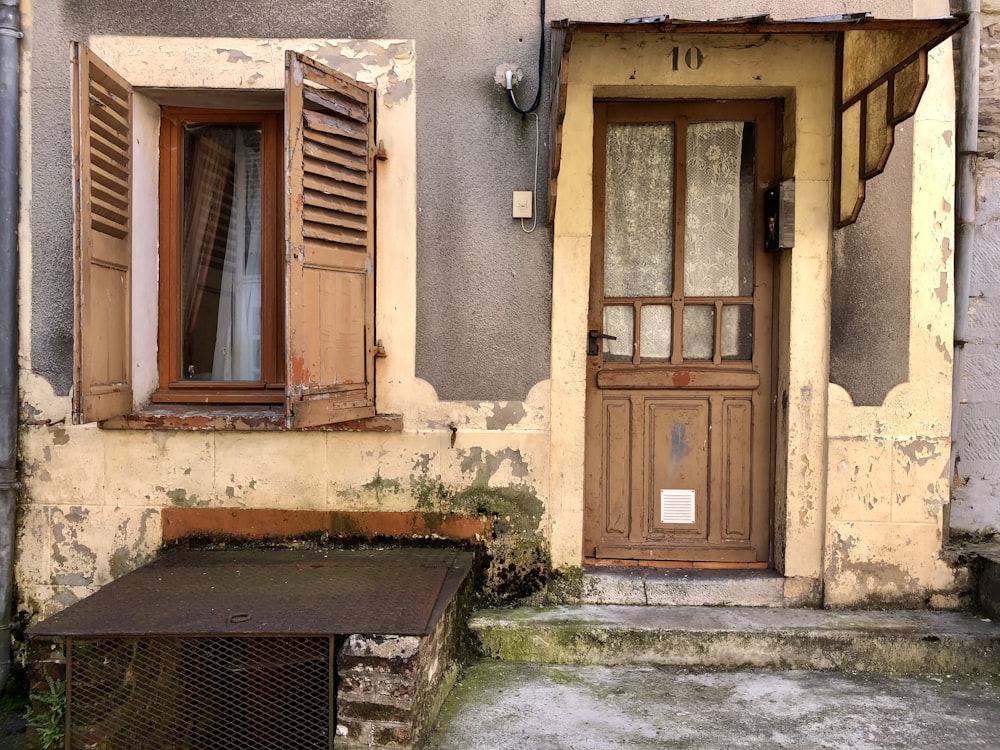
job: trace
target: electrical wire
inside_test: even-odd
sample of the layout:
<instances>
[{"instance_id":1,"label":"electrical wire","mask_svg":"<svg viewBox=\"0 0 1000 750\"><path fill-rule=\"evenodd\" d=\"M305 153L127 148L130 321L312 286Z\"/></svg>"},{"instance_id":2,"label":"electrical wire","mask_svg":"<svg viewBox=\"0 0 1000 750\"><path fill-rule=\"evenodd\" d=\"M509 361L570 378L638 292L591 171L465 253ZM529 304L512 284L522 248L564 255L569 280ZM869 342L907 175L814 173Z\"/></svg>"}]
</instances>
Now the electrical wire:
<instances>
[{"instance_id":1,"label":"electrical wire","mask_svg":"<svg viewBox=\"0 0 1000 750\"><path fill-rule=\"evenodd\" d=\"M535 121L535 148L534 171L534 181L532 195L532 223L530 229L525 228L525 221L522 217L520 220L522 232L529 233L534 232L537 221L537 196L538 174L539 148L539 125L537 113L530 113Z\"/></svg>"},{"instance_id":2,"label":"electrical wire","mask_svg":"<svg viewBox=\"0 0 1000 750\"><path fill-rule=\"evenodd\" d=\"M526 115L535 112L541 102L543 81L545 53L545 0L540 0L540 33L538 63L538 81L536 93L533 103L526 109L522 109L517 102L512 89L508 89L509 96L512 107L522 115Z\"/></svg>"}]
</instances>

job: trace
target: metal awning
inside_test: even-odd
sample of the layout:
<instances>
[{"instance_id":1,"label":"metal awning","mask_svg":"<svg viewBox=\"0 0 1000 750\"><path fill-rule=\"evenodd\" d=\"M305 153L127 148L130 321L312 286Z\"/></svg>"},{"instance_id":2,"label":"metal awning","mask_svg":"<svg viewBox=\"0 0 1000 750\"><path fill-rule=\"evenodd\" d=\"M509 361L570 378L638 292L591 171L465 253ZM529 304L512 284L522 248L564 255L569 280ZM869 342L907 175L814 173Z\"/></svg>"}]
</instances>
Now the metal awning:
<instances>
[{"instance_id":1,"label":"metal awning","mask_svg":"<svg viewBox=\"0 0 1000 750\"><path fill-rule=\"evenodd\" d=\"M836 45L834 155L834 225L839 228L856 221L865 197L865 182L883 171L891 151L895 126L913 115L927 84L927 53L963 27L968 19L960 16L906 19L877 19L866 13L775 21L768 15L703 21L671 19L663 15L612 23L563 20L552 23L552 96L550 180L550 222L554 220L557 176L559 172L566 89L570 79L569 54L575 35L629 35L633 34L676 35L730 34L739 35L823 35L833 37Z\"/></svg>"}]
</instances>

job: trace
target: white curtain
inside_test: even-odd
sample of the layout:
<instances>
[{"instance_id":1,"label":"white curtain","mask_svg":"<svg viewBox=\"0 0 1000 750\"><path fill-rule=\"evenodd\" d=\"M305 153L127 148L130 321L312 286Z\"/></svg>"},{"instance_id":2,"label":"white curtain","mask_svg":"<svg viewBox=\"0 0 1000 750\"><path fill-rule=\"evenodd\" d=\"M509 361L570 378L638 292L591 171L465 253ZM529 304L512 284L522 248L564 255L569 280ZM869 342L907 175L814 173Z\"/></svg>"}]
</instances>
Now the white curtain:
<instances>
[{"instance_id":1,"label":"white curtain","mask_svg":"<svg viewBox=\"0 0 1000 750\"><path fill-rule=\"evenodd\" d=\"M752 211L752 195L742 196L742 149L744 122L724 122L691 123L687 132L687 210L685 226L685 293L689 296L738 296L741 290L741 222L746 211ZM684 332L684 356L696 359L711 359L713 353L714 315L710 307L689 307L685 309ZM721 351L724 357L740 350L738 321L735 317L723 318L721 329Z\"/></svg>"},{"instance_id":2,"label":"white curtain","mask_svg":"<svg viewBox=\"0 0 1000 750\"><path fill-rule=\"evenodd\" d=\"M260 168L261 162L259 142L248 143L242 129L235 129L233 202L222 278L212 374L212 380L260 380L261 274L261 181Z\"/></svg>"},{"instance_id":3,"label":"white curtain","mask_svg":"<svg viewBox=\"0 0 1000 750\"><path fill-rule=\"evenodd\" d=\"M723 122L691 123L687 132L687 179L685 235L685 293L689 296L734 296L739 294L740 269L739 264L740 226L744 208L741 204L741 157L744 122Z\"/></svg>"}]
</instances>

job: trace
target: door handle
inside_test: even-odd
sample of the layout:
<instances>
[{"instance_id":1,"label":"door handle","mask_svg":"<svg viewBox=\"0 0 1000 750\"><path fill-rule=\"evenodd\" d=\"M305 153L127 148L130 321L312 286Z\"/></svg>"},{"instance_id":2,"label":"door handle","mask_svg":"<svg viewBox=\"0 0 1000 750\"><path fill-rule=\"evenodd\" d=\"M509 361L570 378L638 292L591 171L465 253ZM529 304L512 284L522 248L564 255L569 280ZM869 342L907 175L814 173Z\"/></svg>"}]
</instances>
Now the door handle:
<instances>
[{"instance_id":1,"label":"door handle","mask_svg":"<svg viewBox=\"0 0 1000 750\"><path fill-rule=\"evenodd\" d=\"M588 333L588 348L587 352L589 356L597 356L600 352L599 342L601 339L612 340L617 340L616 336L610 335L598 330L590 330Z\"/></svg>"}]
</instances>

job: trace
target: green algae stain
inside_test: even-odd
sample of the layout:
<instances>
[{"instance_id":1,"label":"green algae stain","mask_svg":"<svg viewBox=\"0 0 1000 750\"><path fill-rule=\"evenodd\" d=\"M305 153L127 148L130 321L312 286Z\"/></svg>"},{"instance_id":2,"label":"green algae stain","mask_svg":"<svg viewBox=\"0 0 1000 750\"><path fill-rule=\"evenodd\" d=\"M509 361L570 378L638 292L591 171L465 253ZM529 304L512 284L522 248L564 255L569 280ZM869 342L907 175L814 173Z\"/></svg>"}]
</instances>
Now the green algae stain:
<instances>
[{"instance_id":1,"label":"green algae stain","mask_svg":"<svg viewBox=\"0 0 1000 750\"><path fill-rule=\"evenodd\" d=\"M397 494L402 491L402 486L400 481L395 479L386 479L377 474L370 481L362 485L362 488L379 494L385 492L391 492Z\"/></svg>"},{"instance_id":2,"label":"green algae stain","mask_svg":"<svg viewBox=\"0 0 1000 750\"><path fill-rule=\"evenodd\" d=\"M206 500L202 500L195 494L188 495L187 491L182 488L177 488L172 490L168 490L164 487L157 485L156 490L165 494L172 504L177 507L187 508L196 507L207 507L210 503Z\"/></svg>"},{"instance_id":3,"label":"green algae stain","mask_svg":"<svg viewBox=\"0 0 1000 750\"><path fill-rule=\"evenodd\" d=\"M532 534L538 530L544 511L544 506L534 489L523 485L512 485L500 487L492 487L482 484L475 484L452 495L447 501L451 509L473 515L492 517L496 532L501 533Z\"/></svg>"}]
</instances>

